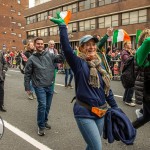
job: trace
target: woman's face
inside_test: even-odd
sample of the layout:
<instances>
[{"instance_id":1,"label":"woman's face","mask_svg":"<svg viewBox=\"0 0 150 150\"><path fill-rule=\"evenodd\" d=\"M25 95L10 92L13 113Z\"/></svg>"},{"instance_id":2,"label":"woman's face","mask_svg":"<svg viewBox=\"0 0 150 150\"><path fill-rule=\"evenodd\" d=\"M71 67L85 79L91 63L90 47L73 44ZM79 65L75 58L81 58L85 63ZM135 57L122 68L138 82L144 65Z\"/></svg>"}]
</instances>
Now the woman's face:
<instances>
[{"instance_id":1,"label":"woman's face","mask_svg":"<svg viewBox=\"0 0 150 150\"><path fill-rule=\"evenodd\" d=\"M130 41L128 42L127 43L125 47L127 49L131 49L132 47L132 45Z\"/></svg>"},{"instance_id":2,"label":"woman's face","mask_svg":"<svg viewBox=\"0 0 150 150\"><path fill-rule=\"evenodd\" d=\"M90 40L85 43L84 44L82 47L81 52L85 54L87 58L94 58L96 56L97 46L94 40L92 39Z\"/></svg>"}]
</instances>

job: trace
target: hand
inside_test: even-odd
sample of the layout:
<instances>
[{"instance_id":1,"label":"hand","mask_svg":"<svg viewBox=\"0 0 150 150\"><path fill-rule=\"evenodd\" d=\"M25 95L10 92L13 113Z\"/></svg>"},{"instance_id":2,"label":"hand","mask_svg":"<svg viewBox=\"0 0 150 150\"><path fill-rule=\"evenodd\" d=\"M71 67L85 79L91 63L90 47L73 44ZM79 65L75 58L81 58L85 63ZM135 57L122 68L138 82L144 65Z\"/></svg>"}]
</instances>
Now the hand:
<instances>
[{"instance_id":1,"label":"hand","mask_svg":"<svg viewBox=\"0 0 150 150\"><path fill-rule=\"evenodd\" d=\"M113 32L113 27L112 29L111 27L107 29L107 33L105 33L109 36L112 36Z\"/></svg>"},{"instance_id":2,"label":"hand","mask_svg":"<svg viewBox=\"0 0 150 150\"><path fill-rule=\"evenodd\" d=\"M29 94L33 92L30 91L26 91L28 95Z\"/></svg>"},{"instance_id":3,"label":"hand","mask_svg":"<svg viewBox=\"0 0 150 150\"><path fill-rule=\"evenodd\" d=\"M62 12L56 12L57 17L55 18L51 16L48 16L49 19L56 24L61 25L68 25L69 22L71 17L71 12L69 11L66 11Z\"/></svg>"}]
</instances>

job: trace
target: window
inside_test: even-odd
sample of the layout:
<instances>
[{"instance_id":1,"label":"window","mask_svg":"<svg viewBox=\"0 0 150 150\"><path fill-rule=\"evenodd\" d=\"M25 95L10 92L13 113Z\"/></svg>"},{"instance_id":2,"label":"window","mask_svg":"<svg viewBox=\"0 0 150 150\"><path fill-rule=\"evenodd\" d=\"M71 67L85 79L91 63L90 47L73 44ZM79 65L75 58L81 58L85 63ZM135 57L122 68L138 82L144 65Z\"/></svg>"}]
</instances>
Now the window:
<instances>
[{"instance_id":1,"label":"window","mask_svg":"<svg viewBox=\"0 0 150 150\"><path fill-rule=\"evenodd\" d=\"M18 12L18 16L22 15L21 14L21 12Z\"/></svg>"},{"instance_id":2,"label":"window","mask_svg":"<svg viewBox=\"0 0 150 150\"><path fill-rule=\"evenodd\" d=\"M126 25L129 24L129 13L123 13L122 16L122 25Z\"/></svg>"},{"instance_id":3,"label":"window","mask_svg":"<svg viewBox=\"0 0 150 150\"><path fill-rule=\"evenodd\" d=\"M47 19L48 15L47 12L43 12L45 13L38 14L37 17L38 21L42 21Z\"/></svg>"},{"instance_id":4,"label":"window","mask_svg":"<svg viewBox=\"0 0 150 150\"><path fill-rule=\"evenodd\" d=\"M18 37L22 37L22 34L18 34Z\"/></svg>"},{"instance_id":5,"label":"window","mask_svg":"<svg viewBox=\"0 0 150 150\"><path fill-rule=\"evenodd\" d=\"M118 26L118 15L113 15L112 18L112 26L111 24L112 27L117 26Z\"/></svg>"},{"instance_id":6,"label":"window","mask_svg":"<svg viewBox=\"0 0 150 150\"><path fill-rule=\"evenodd\" d=\"M133 11L135 12L130 12L130 24L133 24L138 23L138 11Z\"/></svg>"},{"instance_id":7,"label":"window","mask_svg":"<svg viewBox=\"0 0 150 150\"><path fill-rule=\"evenodd\" d=\"M110 4L111 2L111 0L105 0L105 4Z\"/></svg>"},{"instance_id":8,"label":"window","mask_svg":"<svg viewBox=\"0 0 150 150\"><path fill-rule=\"evenodd\" d=\"M63 11L65 11L69 10L73 13L77 12L77 3L74 4L66 6L63 7Z\"/></svg>"},{"instance_id":9,"label":"window","mask_svg":"<svg viewBox=\"0 0 150 150\"><path fill-rule=\"evenodd\" d=\"M145 22L147 22L147 9L142 10L136 11L125 13L122 14L122 25L133 24Z\"/></svg>"},{"instance_id":10,"label":"window","mask_svg":"<svg viewBox=\"0 0 150 150\"><path fill-rule=\"evenodd\" d=\"M98 2L99 6L105 5L104 4L104 0L99 0Z\"/></svg>"},{"instance_id":11,"label":"window","mask_svg":"<svg viewBox=\"0 0 150 150\"><path fill-rule=\"evenodd\" d=\"M84 31L84 21L80 22L79 23L79 31Z\"/></svg>"},{"instance_id":12,"label":"window","mask_svg":"<svg viewBox=\"0 0 150 150\"><path fill-rule=\"evenodd\" d=\"M14 32L10 33L13 35L16 35L16 33Z\"/></svg>"},{"instance_id":13,"label":"window","mask_svg":"<svg viewBox=\"0 0 150 150\"><path fill-rule=\"evenodd\" d=\"M21 4L21 0L17 0L18 4Z\"/></svg>"},{"instance_id":14,"label":"window","mask_svg":"<svg viewBox=\"0 0 150 150\"><path fill-rule=\"evenodd\" d=\"M112 15L114 16L109 16L103 17L98 19L99 28L104 28L109 27L113 26L111 27L118 26L118 15Z\"/></svg>"},{"instance_id":15,"label":"window","mask_svg":"<svg viewBox=\"0 0 150 150\"><path fill-rule=\"evenodd\" d=\"M26 23L28 24L36 22L36 16L31 16L26 18Z\"/></svg>"},{"instance_id":16,"label":"window","mask_svg":"<svg viewBox=\"0 0 150 150\"><path fill-rule=\"evenodd\" d=\"M58 35L58 27L51 27L50 30L50 35Z\"/></svg>"},{"instance_id":17,"label":"window","mask_svg":"<svg viewBox=\"0 0 150 150\"><path fill-rule=\"evenodd\" d=\"M145 10L140 10L139 13L139 23L146 22L147 20L147 9L143 9Z\"/></svg>"},{"instance_id":18,"label":"window","mask_svg":"<svg viewBox=\"0 0 150 150\"><path fill-rule=\"evenodd\" d=\"M111 16L107 16L106 18L105 16L105 27L110 27L111 25Z\"/></svg>"},{"instance_id":19,"label":"window","mask_svg":"<svg viewBox=\"0 0 150 150\"><path fill-rule=\"evenodd\" d=\"M98 0L98 6L102 6L107 4L116 3L114 2L119 2L121 0Z\"/></svg>"},{"instance_id":20,"label":"window","mask_svg":"<svg viewBox=\"0 0 150 150\"><path fill-rule=\"evenodd\" d=\"M103 18L99 18L98 20L99 24L99 28L104 28L105 27L104 24L104 16Z\"/></svg>"},{"instance_id":21,"label":"window","mask_svg":"<svg viewBox=\"0 0 150 150\"><path fill-rule=\"evenodd\" d=\"M80 22L79 23L79 30L82 31L91 30L96 28L96 23L95 25L96 20L94 19L90 20L88 20Z\"/></svg>"},{"instance_id":22,"label":"window","mask_svg":"<svg viewBox=\"0 0 150 150\"><path fill-rule=\"evenodd\" d=\"M44 29L42 29L38 30L38 35L39 37L42 36L40 37L44 36L48 36L48 29L46 28Z\"/></svg>"},{"instance_id":23,"label":"window","mask_svg":"<svg viewBox=\"0 0 150 150\"><path fill-rule=\"evenodd\" d=\"M72 24L68 24L68 33L77 32L77 23L70 23Z\"/></svg>"},{"instance_id":24,"label":"window","mask_svg":"<svg viewBox=\"0 0 150 150\"><path fill-rule=\"evenodd\" d=\"M88 9L96 7L96 0L87 0L79 2L79 11L85 10Z\"/></svg>"},{"instance_id":25,"label":"window","mask_svg":"<svg viewBox=\"0 0 150 150\"><path fill-rule=\"evenodd\" d=\"M58 9L51 10L49 11L49 15L53 17L56 17L56 12L60 12L61 10L61 8L56 8Z\"/></svg>"},{"instance_id":26,"label":"window","mask_svg":"<svg viewBox=\"0 0 150 150\"><path fill-rule=\"evenodd\" d=\"M18 23L18 26L21 26L21 23Z\"/></svg>"},{"instance_id":27,"label":"window","mask_svg":"<svg viewBox=\"0 0 150 150\"><path fill-rule=\"evenodd\" d=\"M37 36L36 31L37 30L35 30L27 32L27 36L30 37L36 37Z\"/></svg>"}]
</instances>

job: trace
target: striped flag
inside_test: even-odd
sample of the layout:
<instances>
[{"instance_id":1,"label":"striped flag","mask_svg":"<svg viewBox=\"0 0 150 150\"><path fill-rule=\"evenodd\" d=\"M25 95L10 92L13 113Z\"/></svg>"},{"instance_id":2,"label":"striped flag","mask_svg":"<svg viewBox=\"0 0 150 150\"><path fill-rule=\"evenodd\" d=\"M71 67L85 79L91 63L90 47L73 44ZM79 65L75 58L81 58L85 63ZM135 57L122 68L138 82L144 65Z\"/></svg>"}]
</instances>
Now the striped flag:
<instances>
[{"instance_id":1,"label":"striped flag","mask_svg":"<svg viewBox=\"0 0 150 150\"><path fill-rule=\"evenodd\" d=\"M136 43L138 43L139 37L142 31L143 30L137 30L136 33Z\"/></svg>"},{"instance_id":2,"label":"striped flag","mask_svg":"<svg viewBox=\"0 0 150 150\"><path fill-rule=\"evenodd\" d=\"M71 13L68 9L68 11L64 11L60 12L59 13L58 15L63 19L67 26L69 22L71 17Z\"/></svg>"},{"instance_id":3,"label":"striped flag","mask_svg":"<svg viewBox=\"0 0 150 150\"><path fill-rule=\"evenodd\" d=\"M113 34L113 43L119 42L122 41L130 41L130 37L125 30L121 29L117 29L119 30L115 30Z\"/></svg>"}]
</instances>

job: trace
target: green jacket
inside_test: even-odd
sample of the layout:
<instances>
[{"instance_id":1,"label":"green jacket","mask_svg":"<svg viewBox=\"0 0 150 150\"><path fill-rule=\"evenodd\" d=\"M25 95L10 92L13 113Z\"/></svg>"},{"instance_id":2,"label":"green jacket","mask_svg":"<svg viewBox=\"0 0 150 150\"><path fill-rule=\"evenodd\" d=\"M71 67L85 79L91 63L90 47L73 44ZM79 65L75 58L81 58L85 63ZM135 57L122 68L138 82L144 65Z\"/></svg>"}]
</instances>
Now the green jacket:
<instances>
[{"instance_id":1,"label":"green jacket","mask_svg":"<svg viewBox=\"0 0 150 150\"><path fill-rule=\"evenodd\" d=\"M136 52L135 57L136 61L138 66L143 67L149 67L150 65L150 61L146 60L146 57L147 59L149 52L150 54L150 37L146 38L142 44L138 49Z\"/></svg>"}]
</instances>

